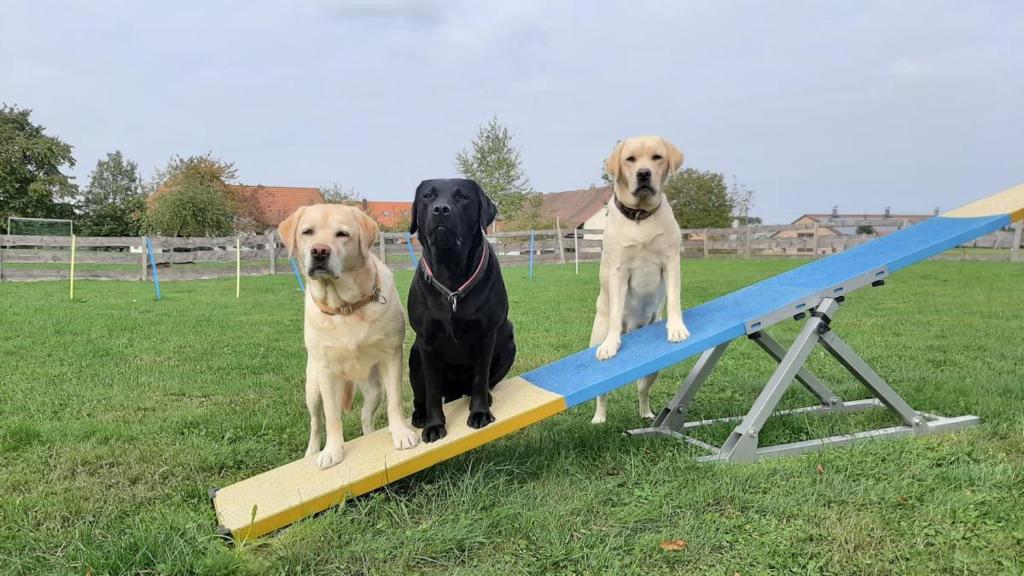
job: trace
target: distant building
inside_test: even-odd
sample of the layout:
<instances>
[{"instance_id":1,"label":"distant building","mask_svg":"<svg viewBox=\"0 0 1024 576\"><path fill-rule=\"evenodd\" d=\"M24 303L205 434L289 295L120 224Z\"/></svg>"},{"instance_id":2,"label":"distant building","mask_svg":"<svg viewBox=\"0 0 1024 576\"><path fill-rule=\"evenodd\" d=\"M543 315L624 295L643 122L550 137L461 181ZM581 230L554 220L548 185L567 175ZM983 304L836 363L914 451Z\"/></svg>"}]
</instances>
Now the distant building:
<instances>
[{"instance_id":1,"label":"distant building","mask_svg":"<svg viewBox=\"0 0 1024 576\"><path fill-rule=\"evenodd\" d=\"M363 210L376 220L382 229L395 230L399 228L406 228L411 224L412 216L412 202L390 201L370 201L363 199L361 203Z\"/></svg>"},{"instance_id":2,"label":"distant building","mask_svg":"<svg viewBox=\"0 0 1024 576\"><path fill-rule=\"evenodd\" d=\"M542 207L545 214L550 218L558 220L563 231L568 233L575 229L594 230L604 231L607 215L607 204L612 194L612 189L609 185L584 189L542 194Z\"/></svg>"},{"instance_id":3,"label":"distant building","mask_svg":"<svg viewBox=\"0 0 1024 576\"><path fill-rule=\"evenodd\" d=\"M230 185L232 189L241 190L250 198L254 199L259 215L260 221L268 227L276 227L299 207L324 202L323 196L317 188L252 185Z\"/></svg>"},{"instance_id":4,"label":"distant building","mask_svg":"<svg viewBox=\"0 0 1024 576\"><path fill-rule=\"evenodd\" d=\"M817 233L818 237L831 236L853 236L866 232L862 230L858 231L858 226L841 226L832 224L837 221L878 220L886 220L891 221L892 225L879 225L871 226L871 231L866 233L883 236L896 231L905 223L912 225L932 217L934 214L925 215L917 214L893 214L887 209L883 214L855 213L838 213L838 208L834 208L831 214L804 214L790 224L797 225L805 224L809 225L818 224ZM771 238L810 238L815 236L813 228L805 230L784 230L776 233Z\"/></svg>"}]
</instances>

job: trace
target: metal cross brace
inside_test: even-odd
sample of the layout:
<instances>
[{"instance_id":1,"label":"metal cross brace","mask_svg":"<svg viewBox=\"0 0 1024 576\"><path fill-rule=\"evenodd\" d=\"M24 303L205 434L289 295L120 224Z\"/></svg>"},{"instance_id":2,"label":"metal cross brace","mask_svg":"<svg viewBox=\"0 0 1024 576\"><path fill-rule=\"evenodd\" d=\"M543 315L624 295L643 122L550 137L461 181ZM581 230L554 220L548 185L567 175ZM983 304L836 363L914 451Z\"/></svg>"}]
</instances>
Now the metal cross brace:
<instances>
[{"instance_id":1,"label":"metal cross brace","mask_svg":"<svg viewBox=\"0 0 1024 576\"><path fill-rule=\"evenodd\" d=\"M914 411L908 403L832 330L830 323L840 304L835 298L824 298L814 310L787 351L762 330L747 336L779 363L777 368L746 415L691 422L686 421L688 407L697 391L714 369L729 343L724 343L704 352L686 377L675 396L658 415L650 427L631 430L627 433L634 436L669 436L709 450L712 454L698 458L699 461L747 462L763 458L819 450L829 446L845 445L863 439L949 432L979 424L977 416L947 418ZM901 418L903 424L899 426L764 447L759 446L758 437L767 419L773 415L804 414L820 414L857 411L885 406ZM844 401L816 378L804 365L815 347L819 344L866 387L874 397L866 400ZM685 434L686 429L734 421L740 422L720 448ZM776 412L778 403L794 381L799 382L818 399L819 405Z\"/></svg>"}]
</instances>

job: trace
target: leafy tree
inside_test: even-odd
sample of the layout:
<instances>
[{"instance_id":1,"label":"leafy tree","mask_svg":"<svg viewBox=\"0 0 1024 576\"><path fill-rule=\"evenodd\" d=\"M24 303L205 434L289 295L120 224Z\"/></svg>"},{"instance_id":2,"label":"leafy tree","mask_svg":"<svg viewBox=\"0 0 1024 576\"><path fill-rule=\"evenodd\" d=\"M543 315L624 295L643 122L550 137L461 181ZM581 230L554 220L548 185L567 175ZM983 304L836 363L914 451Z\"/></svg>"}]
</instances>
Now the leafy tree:
<instances>
[{"instance_id":1,"label":"leafy tree","mask_svg":"<svg viewBox=\"0 0 1024 576\"><path fill-rule=\"evenodd\" d=\"M156 189L150 198L145 220L146 228L151 232L173 236L220 236L230 234L236 225L245 226L259 208L252 203L246 206L246 202L251 200L255 192L252 188L239 186L231 187L227 182L236 180L236 171L233 164L221 161L208 154L184 158L177 156L173 157L166 168L158 173Z\"/></svg>"},{"instance_id":2,"label":"leafy tree","mask_svg":"<svg viewBox=\"0 0 1024 576\"><path fill-rule=\"evenodd\" d=\"M875 230L873 226L867 225L859 225L856 229L856 234L861 235L871 235L875 234Z\"/></svg>"},{"instance_id":3,"label":"leafy tree","mask_svg":"<svg viewBox=\"0 0 1024 576\"><path fill-rule=\"evenodd\" d=\"M472 143L472 153L462 149L456 156L456 166L459 173L477 182L485 191L498 207L499 212L507 219L513 218L533 190L522 169L520 153L512 144L512 137L507 128L500 123L495 116L481 127Z\"/></svg>"},{"instance_id":4,"label":"leafy tree","mask_svg":"<svg viewBox=\"0 0 1024 576\"><path fill-rule=\"evenodd\" d=\"M319 190L326 203L337 204L353 204L361 200L360 195L351 187L347 189L342 186L342 184L336 182L325 186L320 186Z\"/></svg>"},{"instance_id":5,"label":"leafy tree","mask_svg":"<svg viewBox=\"0 0 1024 576\"><path fill-rule=\"evenodd\" d=\"M693 168L687 168L676 173L666 181L664 192L680 226L684 228L722 228L730 226L734 207L723 175L710 171L704 171Z\"/></svg>"},{"instance_id":6,"label":"leafy tree","mask_svg":"<svg viewBox=\"0 0 1024 576\"><path fill-rule=\"evenodd\" d=\"M0 229L5 231L7 216L51 218L74 218L74 213L71 201L78 191L70 176L62 173L62 167L72 168L76 163L72 155L72 147L53 136L46 135L44 127L33 123L30 119L31 110L2 105L0 109Z\"/></svg>"},{"instance_id":7,"label":"leafy tree","mask_svg":"<svg viewBox=\"0 0 1024 576\"><path fill-rule=\"evenodd\" d=\"M527 195L521 207L514 217L505 220L503 227L508 230L544 230L554 228L555 221L543 210L543 195L539 193L532 193Z\"/></svg>"},{"instance_id":8,"label":"leafy tree","mask_svg":"<svg viewBox=\"0 0 1024 576\"><path fill-rule=\"evenodd\" d=\"M135 236L140 234L146 206L145 193L136 163L125 159L120 151L107 154L106 158L97 162L96 167L90 176L90 180L79 202L79 211L82 221L82 233L91 236Z\"/></svg>"}]
</instances>

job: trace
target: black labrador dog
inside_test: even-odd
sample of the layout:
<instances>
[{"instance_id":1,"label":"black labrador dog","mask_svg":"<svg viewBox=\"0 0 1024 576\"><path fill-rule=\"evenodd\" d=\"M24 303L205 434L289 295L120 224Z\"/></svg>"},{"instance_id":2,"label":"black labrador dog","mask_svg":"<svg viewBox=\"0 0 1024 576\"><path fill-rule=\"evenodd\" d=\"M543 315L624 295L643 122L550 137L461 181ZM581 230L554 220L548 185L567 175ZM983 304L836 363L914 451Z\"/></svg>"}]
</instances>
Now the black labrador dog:
<instances>
[{"instance_id":1,"label":"black labrador dog","mask_svg":"<svg viewBox=\"0 0 1024 576\"><path fill-rule=\"evenodd\" d=\"M417 188L412 214L411 233L417 233L422 249L422 256L408 295L408 317L416 336L409 359L409 375L414 395L413 426L423 429L422 438L426 443L438 440L447 435L442 404L467 395L471 397L468 426L478 429L496 421L491 411L491 389L505 377L516 355L512 323L507 319L508 299L498 261L483 231L495 218L497 209L477 183L467 179L424 180Z\"/></svg>"}]
</instances>

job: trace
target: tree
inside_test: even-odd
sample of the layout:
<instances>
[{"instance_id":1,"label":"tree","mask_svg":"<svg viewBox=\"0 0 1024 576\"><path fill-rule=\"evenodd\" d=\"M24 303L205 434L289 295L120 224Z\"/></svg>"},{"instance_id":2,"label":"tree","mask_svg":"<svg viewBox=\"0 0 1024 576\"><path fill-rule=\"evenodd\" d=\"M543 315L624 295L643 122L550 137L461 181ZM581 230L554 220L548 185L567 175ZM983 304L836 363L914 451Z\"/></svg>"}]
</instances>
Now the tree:
<instances>
[{"instance_id":1,"label":"tree","mask_svg":"<svg viewBox=\"0 0 1024 576\"><path fill-rule=\"evenodd\" d=\"M238 186L232 187L227 183L236 179L236 171L233 164L221 161L208 154L183 158L176 156L171 159L165 169L157 173L155 191L151 196L145 219L145 226L149 231L169 236L221 236L230 234L236 226L243 227L250 224L258 207L252 204L253 188Z\"/></svg>"},{"instance_id":2,"label":"tree","mask_svg":"<svg viewBox=\"0 0 1024 576\"><path fill-rule=\"evenodd\" d=\"M472 153L463 150L456 154L456 166L459 173L477 182L497 206L499 213L507 220L513 218L526 199L533 191L528 179L523 172L519 151L512 144L512 138L507 128L501 124L495 115L489 122L481 126L472 144Z\"/></svg>"},{"instance_id":3,"label":"tree","mask_svg":"<svg viewBox=\"0 0 1024 576\"><path fill-rule=\"evenodd\" d=\"M141 234L142 222L146 207L145 193L136 163L125 159L120 151L107 154L106 158L97 162L96 168L90 175L90 180L79 202L79 213L82 220L82 234L92 236L135 236Z\"/></svg>"},{"instance_id":4,"label":"tree","mask_svg":"<svg viewBox=\"0 0 1024 576\"><path fill-rule=\"evenodd\" d=\"M871 235L875 234L875 230L873 226L867 225L859 225L856 229L856 234L861 235Z\"/></svg>"},{"instance_id":5,"label":"tree","mask_svg":"<svg viewBox=\"0 0 1024 576\"><path fill-rule=\"evenodd\" d=\"M516 215L510 219L505 220L503 227L508 230L531 230L550 229L554 228L555 221L543 210L543 195L539 193L532 193L527 195Z\"/></svg>"},{"instance_id":6,"label":"tree","mask_svg":"<svg viewBox=\"0 0 1024 576\"><path fill-rule=\"evenodd\" d=\"M352 188L345 189L340 183L335 182L325 186L320 186L319 190L326 203L335 204L354 204L360 200L360 195Z\"/></svg>"},{"instance_id":7,"label":"tree","mask_svg":"<svg viewBox=\"0 0 1024 576\"><path fill-rule=\"evenodd\" d=\"M687 168L671 176L664 185L664 193L681 228L722 228L730 226L734 206L730 197L723 175L710 171L704 171L693 168Z\"/></svg>"},{"instance_id":8,"label":"tree","mask_svg":"<svg viewBox=\"0 0 1024 576\"><path fill-rule=\"evenodd\" d=\"M753 203L754 191L740 182L733 175L733 180L728 192L728 195L733 207L734 215L741 226L752 225L754 219L749 216L750 209ZM756 222L760 225L760 219Z\"/></svg>"},{"instance_id":9,"label":"tree","mask_svg":"<svg viewBox=\"0 0 1024 576\"><path fill-rule=\"evenodd\" d=\"M2 105L0 109L0 230L5 231L7 216L51 218L74 218L72 202L78 191L71 177L61 172L64 165L71 169L75 164L71 146L52 136L46 135L44 127L33 123L30 119L31 110Z\"/></svg>"}]
</instances>

